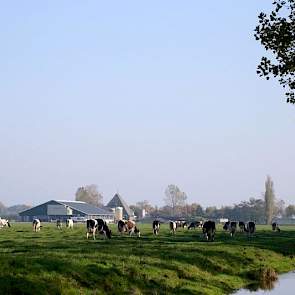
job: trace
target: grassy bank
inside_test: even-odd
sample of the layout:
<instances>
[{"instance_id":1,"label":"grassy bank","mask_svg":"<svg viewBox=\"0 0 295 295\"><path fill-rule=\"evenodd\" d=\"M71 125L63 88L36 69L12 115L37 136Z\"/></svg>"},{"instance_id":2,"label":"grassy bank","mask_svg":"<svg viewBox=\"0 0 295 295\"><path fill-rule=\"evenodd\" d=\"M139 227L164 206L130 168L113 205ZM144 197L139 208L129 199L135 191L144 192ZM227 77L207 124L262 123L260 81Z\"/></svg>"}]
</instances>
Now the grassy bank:
<instances>
[{"instance_id":1,"label":"grassy bank","mask_svg":"<svg viewBox=\"0 0 295 295\"><path fill-rule=\"evenodd\" d=\"M259 226L255 237L250 239L240 232L234 239L219 229L214 243L205 242L200 238L201 230L192 231L180 230L175 237L170 235L167 225L163 225L157 238L151 234L151 225L141 225L142 238L124 236L120 237L113 226L114 236L111 240L85 240L85 227L81 224L72 231L64 229L60 231L55 228L54 224L45 224L39 233L32 232L31 224L20 224L13 224L11 228L0 229L0 294L7 294L186 294L227 294L250 283L255 279L253 273L262 268L270 267L279 272L285 272L295 268L295 227L281 227L282 233L272 233L269 227Z\"/></svg>"}]
</instances>

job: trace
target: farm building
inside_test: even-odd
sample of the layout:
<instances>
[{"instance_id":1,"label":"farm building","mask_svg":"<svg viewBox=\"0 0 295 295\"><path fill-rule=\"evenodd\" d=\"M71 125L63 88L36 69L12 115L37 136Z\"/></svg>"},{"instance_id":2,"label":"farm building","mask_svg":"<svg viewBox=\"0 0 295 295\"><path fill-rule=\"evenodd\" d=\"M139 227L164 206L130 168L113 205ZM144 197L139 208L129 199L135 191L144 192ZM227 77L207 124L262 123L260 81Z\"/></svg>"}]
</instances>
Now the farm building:
<instances>
[{"instance_id":1,"label":"farm building","mask_svg":"<svg viewBox=\"0 0 295 295\"><path fill-rule=\"evenodd\" d=\"M31 208L27 210L20 212L19 214L21 217L22 221L32 221L35 217L43 221L49 221L59 219L64 220L71 217L75 220L83 220L91 218L100 218L112 223L114 219L114 213L101 208L96 207L87 203L79 201L70 201L56 200L52 200L47 202Z\"/></svg>"},{"instance_id":2,"label":"farm building","mask_svg":"<svg viewBox=\"0 0 295 295\"><path fill-rule=\"evenodd\" d=\"M135 219L135 217L134 213L129 207L122 197L118 193L114 195L114 196L109 202L106 207L114 210L116 208L123 208L123 212L122 217L125 219Z\"/></svg>"}]
</instances>

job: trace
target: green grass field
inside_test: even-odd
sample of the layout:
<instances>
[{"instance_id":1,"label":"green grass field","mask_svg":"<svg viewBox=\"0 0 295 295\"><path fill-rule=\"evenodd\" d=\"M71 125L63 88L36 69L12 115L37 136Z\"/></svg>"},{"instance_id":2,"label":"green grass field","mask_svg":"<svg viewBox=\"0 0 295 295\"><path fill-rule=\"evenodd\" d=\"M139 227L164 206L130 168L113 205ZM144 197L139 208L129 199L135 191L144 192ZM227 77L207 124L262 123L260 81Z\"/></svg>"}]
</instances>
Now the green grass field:
<instances>
[{"instance_id":1,"label":"green grass field","mask_svg":"<svg viewBox=\"0 0 295 295\"><path fill-rule=\"evenodd\" d=\"M175 236L171 236L166 225L162 225L159 236L153 237L150 225L139 225L142 233L141 238L118 235L115 225L111 225L114 237L110 240L104 240L100 236L97 241L86 240L85 225L77 225L72 231L67 229L57 230L54 224L43 223L41 231L37 233L33 232L31 224L17 223L10 228L0 229L0 294L7 294L228 294L258 279L252 274L263 268L270 267L280 273L295 269L295 227L281 227L282 233L274 233L267 226L259 226L255 236L249 239L245 234L239 233L233 238L219 228L214 242L205 242L200 238L201 230L192 231L180 229Z\"/></svg>"}]
</instances>

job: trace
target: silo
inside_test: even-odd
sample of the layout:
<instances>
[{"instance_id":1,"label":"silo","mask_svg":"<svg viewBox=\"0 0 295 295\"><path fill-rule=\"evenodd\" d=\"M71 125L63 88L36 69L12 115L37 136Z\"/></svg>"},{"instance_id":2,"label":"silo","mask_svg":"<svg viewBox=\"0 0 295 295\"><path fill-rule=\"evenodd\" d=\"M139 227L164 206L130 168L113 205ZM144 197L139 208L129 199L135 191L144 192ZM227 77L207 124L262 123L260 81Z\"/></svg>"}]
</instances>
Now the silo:
<instances>
[{"instance_id":1,"label":"silo","mask_svg":"<svg viewBox=\"0 0 295 295\"><path fill-rule=\"evenodd\" d=\"M123 207L116 207L115 210L115 219L116 221L124 219L123 218Z\"/></svg>"},{"instance_id":2,"label":"silo","mask_svg":"<svg viewBox=\"0 0 295 295\"><path fill-rule=\"evenodd\" d=\"M144 209L142 209L141 214L141 218L145 218L146 214L146 210Z\"/></svg>"}]
</instances>

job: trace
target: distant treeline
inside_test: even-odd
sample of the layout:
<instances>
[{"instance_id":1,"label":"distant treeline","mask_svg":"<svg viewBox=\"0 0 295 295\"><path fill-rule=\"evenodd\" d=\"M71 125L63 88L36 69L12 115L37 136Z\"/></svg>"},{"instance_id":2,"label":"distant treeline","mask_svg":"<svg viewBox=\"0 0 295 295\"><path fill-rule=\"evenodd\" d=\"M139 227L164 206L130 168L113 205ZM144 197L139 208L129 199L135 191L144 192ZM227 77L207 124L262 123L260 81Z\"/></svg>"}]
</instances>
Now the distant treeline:
<instances>
[{"instance_id":1,"label":"distant treeline","mask_svg":"<svg viewBox=\"0 0 295 295\"><path fill-rule=\"evenodd\" d=\"M252 220L262 224L266 222L265 211L265 201L261 199L250 198L249 201L243 201L232 206L226 206L219 208L212 206L204 208L199 204L195 203L175 207L167 206L159 207L150 205L148 201L139 202L134 205L130 206L137 216L141 216L143 208L151 217L158 218L169 218L173 217L178 218L184 218L188 220L201 219L199 218L208 219L214 219L227 218L231 220L236 220L247 221ZM280 200L275 203L273 217L290 217L295 215L295 206L293 205L285 206L283 201Z\"/></svg>"},{"instance_id":2,"label":"distant treeline","mask_svg":"<svg viewBox=\"0 0 295 295\"><path fill-rule=\"evenodd\" d=\"M213 206L204 208L198 203L187 204L187 194L183 191L175 184L171 184L166 187L164 200L165 206L159 207L150 205L148 201L139 202L135 205L131 207L136 216L142 217L142 208L152 217L159 218L185 218L186 220L203 218L204 219L218 219L225 218L230 220L243 221L247 221L251 220L263 224L270 224L274 218L281 217L290 217L295 216L295 205L290 205L286 207L284 201L276 198L274 192L274 184L270 176L267 176L265 183L265 192L262 198L250 198L249 201L243 201L232 206L226 206L219 208Z\"/></svg>"},{"instance_id":3,"label":"distant treeline","mask_svg":"<svg viewBox=\"0 0 295 295\"><path fill-rule=\"evenodd\" d=\"M5 218L3 217L7 217L11 219L15 219L19 218L18 213L25 210L30 208L32 206L24 205L24 204L9 206L11 207L7 207L2 203L0 201L0 217Z\"/></svg>"}]
</instances>

